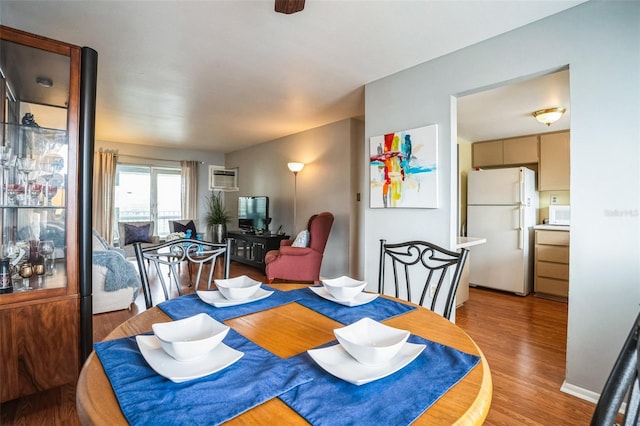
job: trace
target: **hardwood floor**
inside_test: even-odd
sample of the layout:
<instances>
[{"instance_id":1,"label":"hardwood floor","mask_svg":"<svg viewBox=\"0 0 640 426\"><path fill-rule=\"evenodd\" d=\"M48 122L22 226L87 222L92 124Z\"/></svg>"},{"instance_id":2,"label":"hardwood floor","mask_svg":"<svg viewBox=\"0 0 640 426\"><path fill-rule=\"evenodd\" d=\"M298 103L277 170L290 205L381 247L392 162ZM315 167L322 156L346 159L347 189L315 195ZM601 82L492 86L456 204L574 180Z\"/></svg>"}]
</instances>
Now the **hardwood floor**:
<instances>
[{"instance_id":1,"label":"hardwood floor","mask_svg":"<svg viewBox=\"0 0 640 426\"><path fill-rule=\"evenodd\" d=\"M593 404L559 391L564 377L565 359L567 304L529 296L525 298L493 291L471 288L469 300L456 311L457 324L473 338L487 357L493 378L493 400L485 425L587 425L594 409ZM75 410L75 385L68 385L36 395L0 404L0 425L80 425ZM130 310L94 315L94 341L100 341L115 327L130 317L144 310L144 298L140 295ZM265 283L266 277L255 269L232 262L231 277L245 274ZM161 289L154 288L161 300ZM184 292L190 292L193 288L183 287ZM184 278L186 268L182 272Z\"/></svg>"},{"instance_id":2,"label":"hardwood floor","mask_svg":"<svg viewBox=\"0 0 640 426\"><path fill-rule=\"evenodd\" d=\"M486 356L491 370L494 388L492 404L485 425L588 425L596 405L559 391L565 376L567 309L566 303L529 296L521 297L485 289L471 288L469 300L456 311L456 323L472 337Z\"/></svg>"}]
</instances>

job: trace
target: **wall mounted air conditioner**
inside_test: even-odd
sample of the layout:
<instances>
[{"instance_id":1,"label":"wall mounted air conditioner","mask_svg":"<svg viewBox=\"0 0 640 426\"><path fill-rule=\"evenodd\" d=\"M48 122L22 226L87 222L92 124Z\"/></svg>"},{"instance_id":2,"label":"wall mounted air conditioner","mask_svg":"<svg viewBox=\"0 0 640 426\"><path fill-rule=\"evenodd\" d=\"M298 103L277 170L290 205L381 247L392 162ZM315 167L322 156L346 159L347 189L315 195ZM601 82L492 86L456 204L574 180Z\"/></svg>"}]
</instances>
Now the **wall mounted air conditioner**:
<instances>
[{"instance_id":1,"label":"wall mounted air conditioner","mask_svg":"<svg viewBox=\"0 0 640 426\"><path fill-rule=\"evenodd\" d=\"M239 191L238 182L238 169L226 169L222 166L217 166L209 165L209 190L222 191Z\"/></svg>"}]
</instances>

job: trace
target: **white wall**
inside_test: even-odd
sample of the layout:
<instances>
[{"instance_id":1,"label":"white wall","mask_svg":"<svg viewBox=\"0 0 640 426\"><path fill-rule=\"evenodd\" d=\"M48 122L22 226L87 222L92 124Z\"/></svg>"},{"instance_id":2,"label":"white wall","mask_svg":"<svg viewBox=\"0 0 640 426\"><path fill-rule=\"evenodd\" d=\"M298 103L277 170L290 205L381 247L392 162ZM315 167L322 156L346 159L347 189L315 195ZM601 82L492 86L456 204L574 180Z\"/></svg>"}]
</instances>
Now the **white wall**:
<instances>
[{"instance_id":1,"label":"white wall","mask_svg":"<svg viewBox=\"0 0 640 426\"><path fill-rule=\"evenodd\" d=\"M276 231L281 224L284 232L294 236L305 227L310 216L323 211L332 212L335 218L326 248L320 276L333 277L350 274L350 260L354 255L351 246L351 226L354 194L351 180L352 169L357 163L352 151L355 144L362 142L363 124L356 120L348 119L226 154L225 165L229 168L239 167L239 192L225 193L225 201L233 218L230 228L237 228L237 196L267 195L270 200L271 231ZM306 163L304 169L297 175L297 225L293 225L294 175L287 167L287 163L293 161Z\"/></svg>"},{"instance_id":2,"label":"white wall","mask_svg":"<svg viewBox=\"0 0 640 426\"><path fill-rule=\"evenodd\" d=\"M184 160L201 161L198 172L198 222L199 226L204 232L204 217L205 197L209 195L208 186L208 169L209 165L224 165L224 154L211 151L180 149L142 145L138 145L103 141L96 141L94 150L105 149L117 150L120 157L118 162L129 164L137 164L163 166L180 167L180 161Z\"/></svg>"},{"instance_id":3,"label":"white wall","mask_svg":"<svg viewBox=\"0 0 640 426\"><path fill-rule=\"evenodd\" d=\"M441 208L434 210L368 210L368 192L363 193L362 213L364 226L361 236L366 280L374 282L377 276L378 239L398 240L422 238L450 247L456 234L455 213L457 199L450 189L455 186L455 99L456 95L569 65L571 85L571 183L572 213L569 308L566 382L580 391L599 393L640 306L640 129L638 123L640 106L640 2L587 2L567 11L366 85L366 114L365 139L376 135L437 123L439 127L439 145ZM368 181L368 155L363 155L364 179Z\"/></svg>"}]
</instances>

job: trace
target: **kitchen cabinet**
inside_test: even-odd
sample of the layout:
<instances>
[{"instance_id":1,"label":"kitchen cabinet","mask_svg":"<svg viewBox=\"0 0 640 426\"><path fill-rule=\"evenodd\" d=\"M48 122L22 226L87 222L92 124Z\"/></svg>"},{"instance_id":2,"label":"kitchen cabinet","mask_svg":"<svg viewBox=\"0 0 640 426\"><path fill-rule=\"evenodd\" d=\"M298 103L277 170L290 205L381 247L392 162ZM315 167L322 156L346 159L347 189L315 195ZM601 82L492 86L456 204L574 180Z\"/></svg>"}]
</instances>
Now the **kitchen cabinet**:
<instances>
[{"instance_id":1,"label":"kitchen cabinet","mask_svg":"<svg viewBox=\"0 0 640 426\"><path fill-rule=\"evenodd\" d=\"M558 228L562 230L553 230L553 226L548 226L543 229L535 229L535 271L534 290L536 296L549 296L553 298L567 299L569 287L569 231L562 228Z\"/></svg>"},{"instance_id":2,"label":"kitchen cabinet","mask_svg":"<svg viewBox=\"0 0 640 426\"><path fill-rule=\"evenodd\" d=\"M503 140L503 165L520 165L536 163L538 162L538 136L529 136L507 139Z\"/></svg>"},{"instance_id":3,"label":"kitchen cabinet","mask_svg":"<svg viewBox=\"0 0 640 426\"><path fill-rule=\"evenodd\" d=\"M538 187L539 191L563 190L570 190L570 132L563 132L544 134L540 136L540 158L538 178Z\"/></svg>"},{"instance_id":4,"label":"kitchen cabinet","mask_svg":"<svg viewBox=\"0 0 640 426\"><path fill-rule=\"evenodd\" d=\"M472 144L472 167L482 167L499 165L503 164L503 140L498 140L494 141L477 142Z\"/></svg>"},{"instance_id":5,"label":"kitchen cabinet","mask_svg":"<svg viewBox=\"0 0 640 426\"><path fill-rule=\"evenodd\" d=\"M90 239L91 219L82 204L83 197L90 198L83 189L93 156L93 142L81 130L93 133L92 109L95 101L91 94L91 69L95 69L95 52L0 25L0 68L3 76L2 131L0 186L0 239L2 243L2 256L11 259L11 286L5 286L0 297L0 360L1 402L77 381L84 348L92 346L91 313L80 315L87 303L82 294L91 294ZM84 271L88 271L89 279L83 281Z\"/></svg>"},{"instance_id":6,"label":"kitchen cabinet","mask_svg":"<svg viewBox=\"0 0 640 426\"><path fill-rule=\"evenodd\" d=\"M478 142L472 144L472 162L473 167L485 167L502 166L530 164L538 162L538 136L534 135L501 140Z\"/></svg>"}]
</instances>

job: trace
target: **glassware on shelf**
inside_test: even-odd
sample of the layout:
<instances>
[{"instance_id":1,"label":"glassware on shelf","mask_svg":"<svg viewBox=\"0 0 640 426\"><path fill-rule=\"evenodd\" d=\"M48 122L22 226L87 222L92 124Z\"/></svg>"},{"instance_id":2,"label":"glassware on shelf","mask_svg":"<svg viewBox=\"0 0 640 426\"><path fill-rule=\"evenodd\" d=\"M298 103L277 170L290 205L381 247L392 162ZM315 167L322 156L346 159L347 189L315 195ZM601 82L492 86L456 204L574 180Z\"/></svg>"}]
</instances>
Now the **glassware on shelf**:
<instances>
[{"instance_id":1,"label":"glassware on shelf","mask_svg":"<svg viewBox=\"0 0 640 426\"><path fill-rule=\"evenodd\" d=\"M14 241L8 241L7 243L3 244L2 249L2 257L4 257L9 258L11 262L16 258L17 258L20 252L19 248Z\"/></svg>"},{"instance_id":2,"label":"glassware on shelf","mask_svg":"<svg viewBox=\"0 0 640 426\"><path fill-rule=\"evenodd\" d=\"M31 191L31 198L28 205L37 206L41 205L40 195L42 194L43 190L43 185L39 183L35 182L32 184Z\"/></svg>"},{"instance_id":3,"label":"glassware on shelf","mask_svg":"<svg viewBox=\"0 0 640 426\"><path fill-rule=\"evenodd\" d=\"M24 248L24 242L16 242L11 240L6 243L2 245L2 257L8 258L12 267L14 268L24 259L26 252ZM17 272L17 270L13 272Z\"/></svg>"},{"instance_id":4,"label":"glassware on shelf","mask_svg":"<svg viewBox=\"0 0 640 426\"><path fill-rule=\"evenodd\" d=\"M45 275L50 276L54 274L54 262L53 255L55 248L54 242L51 240L43 240L39 242L38 253L43 257L43 261L45 268Z\"/></svg>"},{"instance_id":5,"label":"glassware on shelf","mask_svg":"<svg viewBox=\"0 0 640 426\"><path fill-rule=\"evenodd\" d=\"M36 159L30 158L25 157L18 160L19 163L18 168L19 171L23 177L23 181L25 185L26 190L26 194L25 203L31 203L31 188L36 179Z\"/></svg>"},{"instance_id":6,"label":"glassware on shelf","mask_svg":"<svg viewBox=\"0 0 640 426\"><path fill-rule=\"evenodd\" d=\"M28 127L24 127L25 138L25 142L30 154L33 155L34 147L39 143L40 133L40 128L35 124L33 125L29 125Z\"/></svg>"},{"instance_id":7,"label":"glassware on shelf","mask_svg":"<svg viewBox=\"0 0 640 426\"><path fill-rule=\"evenodd\" d=\"M7 177L8 173L8 164L12 156L12 150L10 146L6 145L2 145L0 148L0 165L2 169L0 173L0 189L2 189L2 193L0 195L0 203L4 205L7 204L7 198L6 193L4 189L8 181Z\"/></svg>"},{"instance_id":8,"label":"glassware on shelf","mask_svg":"<svg viewBox=\"0 0 640 426\"><path fill-rule=\"evenodd\" d=\"M47 200L47 206L52 206L52 200L55 196L57 193L58 188L55 184L49 183L48 188L46 191L45 195Z\"/></svg>"},{"instance_id":9,"label":"glassware on shelf","mask_svg":"<svg viewBox=\"0 0 640 426\"><path fill-rule=\"evenodd\" d=\"M54 173L61 172L64 168L65 162L64 157L58 154L53 153L47 155L47 160L51 163Z\"/></svg>"},{"instance_id":10,"label":"glassware on shelf","mask_svg":"<svg viewBox=\"0 0 640 426\"><path fill-rule=\"evenodd\" d=\"M23 278L22 285L22 290L29 290L31 289L30 284L30 279L33 275L33 267L31 263L27 262L20 265L19 270L19 275Z\"/></svg>"},{"instance_id":11,"label":"glassware on shelf","mask_svg":"<svg viewBox=\"0 0 640 426\"><path fill-rule=\"evenodd\" d=\"M10 206L14 206L18 205L17 195L20 193L24 193L24 188L18 183L12 183L6 185L7 202L6 204Z\"/></svg>"},{"instance_id":12,"label":"glassware on shelf","mask_svg":"<svg viewBox=\"0 0 640 426\"><path fill-rule=\"evenodd\" d=\"M40 155L49 153L53 154L57 153L60 149L67 141L67 136L66 131L62 130L45 128L40 128L38 134L38 145L33 147Z\"/></svg>"},{"instance_id":13,"label":"glassware on shelf","mask_svg":"<svg viewBox=\"0 0 640 426\"><path fill-rule=\"evenodd\" d=\"M53 177L55 172L59 171L58 168L61 165L57 158L52 155L46 155L40 159L39 166L41 173L41 177L45 180L44 193L44 198L47 199L47 205L50 206L52 196L49 196L50 188L50 182ZM64 164L62 161L62 166Z\"/></svg>"},{"instance_id":14,"label":"glassware on shelf","mask_svg":"<svg viewBox=\"0 0 640 426\"><path fill-rule=\"evenodd\" d=\"M33 269L38 278L38 288L42 287L43 280L43 276L45 273L45 264L43 263L33 264Z\"/></svg>"}]
</instances>

